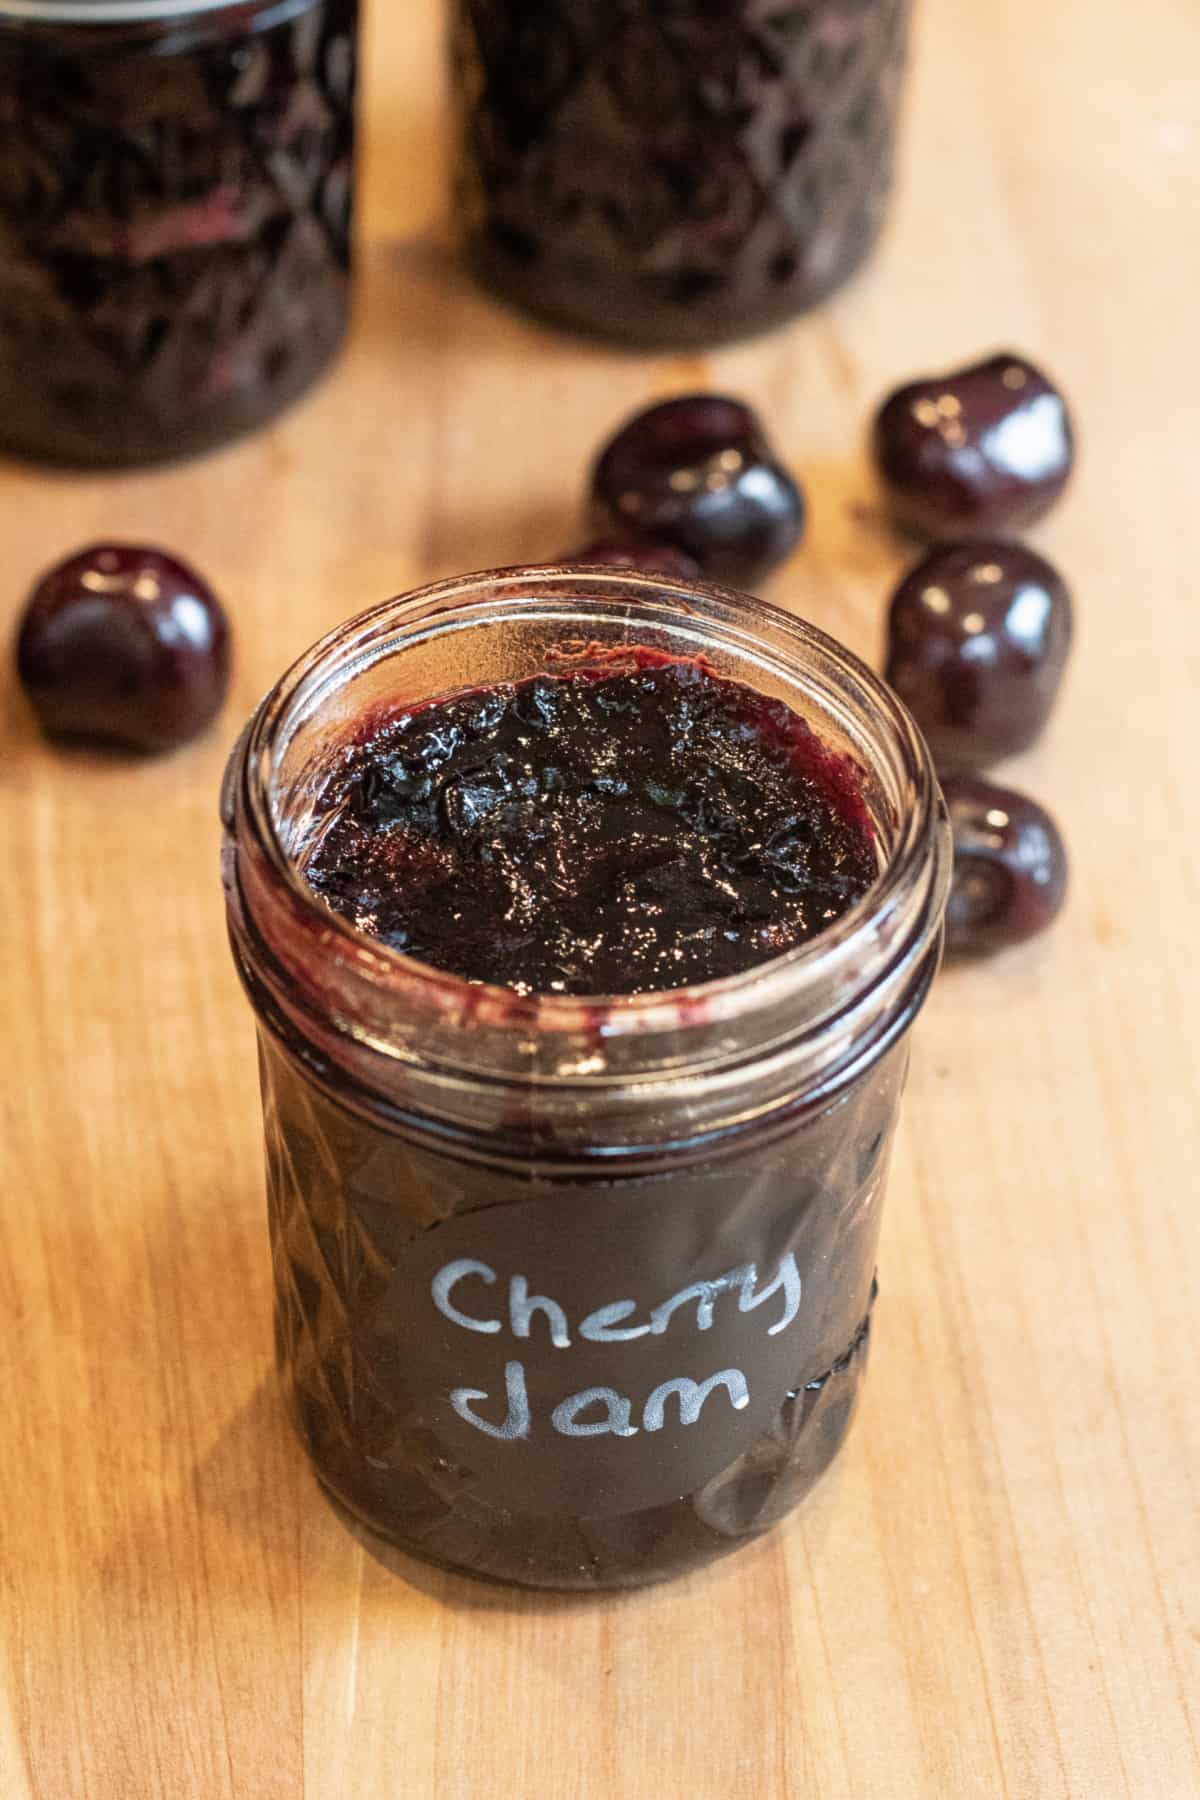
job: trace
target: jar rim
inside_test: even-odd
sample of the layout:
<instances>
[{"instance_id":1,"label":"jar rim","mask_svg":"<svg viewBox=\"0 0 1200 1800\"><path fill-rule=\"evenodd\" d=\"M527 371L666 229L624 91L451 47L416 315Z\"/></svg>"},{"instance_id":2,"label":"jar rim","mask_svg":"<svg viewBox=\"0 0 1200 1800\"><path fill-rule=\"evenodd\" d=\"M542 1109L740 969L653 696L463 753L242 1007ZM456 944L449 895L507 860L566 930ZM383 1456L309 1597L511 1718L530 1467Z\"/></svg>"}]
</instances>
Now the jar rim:
<instances>
[{"instance_id":1,"label":"jar rim","mask_svg":"<svg viewBox=\"0 0 1200 1800\"><path fill-rule=\"evenodd\" d=\"M246 0L0 0L0 20L35 23L100 25L174 22L217 11L254 10L253 5L246 7ZM260 10L278 0L258 0Z\"/></svg>"},{"instance_id":2,"label":"jar rim","mask_svg":"<svg viewBox=\"0 0 1200 1800\"><path fill-rule=\"evenodd\" d=\"M559 1043L565 1055L551 1066L554 1080L626 1079L638 1045L708 1039L728 1045L730 1031L758 1017L772 1020L776 1035L818 1030L844 1012L849 1030L854 999L889 969L899 988L937 940L950 862L940 796L928 752L911 716L887 685L837 640L770 602L706 584L674 583L635 571L536 564L454 578L393 599L339 624L294 663L260 704L231 760L223 806L228 830L248 826L262 855L237 872L249 910L272 938L275 926L319 927L322 953L333 956L360 996L369 992L375 1019L413 1006L451 1027L469 1022L476 1046L487 1032ZM851 683L883 723L913 794L876 883L843 916L811 940L734 975L686 987L622 996L519 995L507 987L471 983L382 944L324 906L286 849L272 805L272 768L286 734L299 728L332 682L379 659L406 631L468 612L482 593L519 607L553 600L630 609L630 645L652 617L720 624L723 642L764 663L764 636L753 627L760 621L799 658L818 659ZM625 1039L615 1071L602 1066Z\"/></svg>"}]
</instances>

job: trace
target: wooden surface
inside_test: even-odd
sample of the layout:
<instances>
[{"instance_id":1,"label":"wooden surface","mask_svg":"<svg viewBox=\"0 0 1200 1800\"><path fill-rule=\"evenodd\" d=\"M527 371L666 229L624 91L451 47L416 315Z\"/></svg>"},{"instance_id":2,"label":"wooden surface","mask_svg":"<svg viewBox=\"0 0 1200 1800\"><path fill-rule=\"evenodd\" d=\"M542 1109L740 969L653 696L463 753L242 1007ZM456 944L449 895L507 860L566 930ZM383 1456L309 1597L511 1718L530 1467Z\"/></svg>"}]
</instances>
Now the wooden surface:
<instances>
[{"instance_id":1,"label":"wooden surface","mask_svg":"<svg viewBox=\"0 0 1200 1800\"><path fill-rule=\"evenodd\" d=\"M238 622L236 692L217 730L182 755L139 766L46 748L9 681L3 696L3 1236L0 1242L0 1796L52 1800L374 1799L757 1800L774 1796L1192 1800L1200 1791L1200 1184L1197 1174L1200 570L1200 108L1195 0L1145 0L1134 16L1084 0L925 0L895 229L871 271L832 307L764 342L702 359L621 357L545 333L490 305L457 276L444 245L437 13L422 0L392 0L371 15L361 306L350 352L326 387L269 434L188 468L107 480L0 471L7 617L35 570L93 535L146 535L208 568ZM627 406L705 380L760 402L812 491L813 535L774 593L871 655L900 551L871 519L861 428L887 385L1003 344L1029 352L1059 374L1083 423L1077 484L1037 538L1074 580L1081 631L1064 704L1046 743L1015 774L1058 812L1074 848L1074 898L1058 930L1030 953L943 977L921 1024L885 1227L876 1344L863 1412L841 1462L799 1517L768 1540L693 1580L611 1602L524 1598L374 1558L321 1500L283 1421L270 1368L270 1292L251 1025L227 957L216 872L218 774L243 715L291 657L342 616L425 577L551 553L572 539L584 459Z\"/></svg>"}]
</instances>

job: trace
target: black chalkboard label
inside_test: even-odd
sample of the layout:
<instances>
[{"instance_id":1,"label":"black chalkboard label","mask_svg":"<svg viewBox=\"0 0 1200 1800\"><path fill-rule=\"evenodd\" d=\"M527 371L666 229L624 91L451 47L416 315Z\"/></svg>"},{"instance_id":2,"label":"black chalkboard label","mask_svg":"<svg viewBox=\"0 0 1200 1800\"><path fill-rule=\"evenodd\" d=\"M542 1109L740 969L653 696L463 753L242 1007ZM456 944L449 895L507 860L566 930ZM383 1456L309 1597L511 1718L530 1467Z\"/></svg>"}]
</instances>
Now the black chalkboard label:
<instances>
[{"instance_id":1,"label":"black chalkboard label","mask_svg":"<svg viewBox=\"0 0 1200 1800\"><path fill-rule=\"evenodd\" d=\"M482 1501L531 1514L612 1515L654 1507L696 1490L753 1446L772 1426L788 1392L820 1372L832 1315L845 1316L847 1338L865 1308L874 1259L876 1183L840 1196L778 1161L752 1175L746 1166L654 1180L525 1186L531 1197L458 1215L419 1234L398 1255L390 1283L368 1326L380 1369L403 1388L406 1414L428 1432ZM850 1267L830 1253L844 1248L847 1204L858 1218Z\"/></svg>"}]
</instances>

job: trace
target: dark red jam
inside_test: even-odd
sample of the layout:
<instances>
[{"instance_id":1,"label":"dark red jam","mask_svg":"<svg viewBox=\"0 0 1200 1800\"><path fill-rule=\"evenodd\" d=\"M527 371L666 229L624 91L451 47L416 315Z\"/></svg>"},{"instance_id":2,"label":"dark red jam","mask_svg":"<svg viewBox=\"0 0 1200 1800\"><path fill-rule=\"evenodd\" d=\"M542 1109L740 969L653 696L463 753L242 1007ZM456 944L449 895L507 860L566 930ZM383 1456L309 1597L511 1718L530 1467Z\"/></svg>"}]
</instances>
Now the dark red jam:
<instances>
[{"instance_id":1,"label":"dark red jam","mask_svg":"<svg viewBox=\"0 0 1200 1800\"><path fill-rule=\"evenodd\" d=\"M501 290L538 313L615 338L647 343L693 343L760 330L816 302L843 282L869 252L879 232L891 183L893 149L910 0L628 0L608 5L589 0L454 0L452 12L462 171L460 186L470 249L485 275Z\"/></svg>"},{"instance_id":2,"label":"dark red jam","mask_svg":"<svg viewBox=\"0 0 1200 1800\"><path fill-rule=\"evenodd\" d=\"M691 661L666 660L644 652L622 667L546 675L427 703L376 726L350 750L323 798L329 813L305 872L330 907L390 946L469 980L506 985L523 993L628 995L692 985L735 974L806 941L836 920L865 893L877 873L873 844L849 762L828 751L795 712Z\"/></svg>"},{"instance_id":3,"label":"dark red jam","mask_svg":"<svg viewBox=\"0 0 1200 1800\"><path fill-rule=\"evenodd\" d=\"M424 1559L502 1581L555 1588L625 1587L666 1579L734 1550L785 1517L829 1467L848 1433L867 1366L882 1190L907 1056L900 1042L831 1104L721 1133L721 1141L629 1159L597 1151L594 1167L569 1169L550 1149L532 1154L515 1124L507 1157L437 1140L413 1121L372 1119L330 1091L271 1034L262 1061L269 1219L276 1286L276 1347L298 1433L324 1485L373 1530Z\"/></svg>"},{"instance_id":4,"label":"dark red jam","mask_svg":"<svg viewBox=\"0 0 1200 1800\"><path fill-rule=\"evenodd\" d=\"M933 975L936 942L917 961L886 1019L811 1074L794 1055L814 1021L787 1022L783 1042L706 1037L713 1064L688 1040L705 996L680 997L674 1049L652 1057L627 1084L606 1030L627 1027L631 996L745 971L823 931L868 891L879 864L857 764L827 748L792 710L692 660L624 648L570 657L541 675L371 716L325 770L302 778L307 881L328 905L379 940L469 981L509 985L512 1045L477 1078L471 1042L486 1009L457 1005L447 1024L394 992L380 1030L406 1032L399 1056L323 995L321 958L339 956L306 908L302 976L277 965L243 906L240 869L250 850L236 782L228 821L232 944L259 1021L278 1356L299 1433L322 1483L362 1521L405 1550L448 1567L515 1583L566 1588L633 1586L690 1570L760 1534L791 1510L833 1460L849 1428L867 1361L883 1180L907 1057L906 1032ZM556 995L593 995L598 1073L557 1064L547 1014Z\"/></svg>"},{"instance_id":5,"label":"dark red jam","mask_svg":"<svg viewBox=\"0 0 1200 1800\"><path fill-rule=\"evenodd\" d=\"M344 334L348 296L357 0L264 0L144 23L0 21L0 440L15 451L78 464L126 464L195 452L264 422L300 393L326 365Z\"/></svg>"}]
</instances>

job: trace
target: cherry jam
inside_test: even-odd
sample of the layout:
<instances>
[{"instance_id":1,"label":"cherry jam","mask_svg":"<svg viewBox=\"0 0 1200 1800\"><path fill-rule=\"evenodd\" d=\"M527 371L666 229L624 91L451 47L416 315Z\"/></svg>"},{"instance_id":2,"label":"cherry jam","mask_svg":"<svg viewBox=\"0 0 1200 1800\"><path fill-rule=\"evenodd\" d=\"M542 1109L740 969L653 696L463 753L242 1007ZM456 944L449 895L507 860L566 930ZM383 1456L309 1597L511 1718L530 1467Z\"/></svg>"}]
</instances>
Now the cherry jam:
<instances>
[{"instance_id":1,"label":"cherry jam","mask_svg":"<svg viewBox=\"0 0 1200 1800\"><path fill-rule=\"evenodd\" d=\"M453 0L451 12L460 155L460 203L469 249L484 277L508 297L555 321L637 344L692 344L759 331L815 304L843 283L869 254L880 231L889 194L909 17L909 0L689 0L627 0L608 6L589 0Z\"/></svg>"},{"instance_id":2,"label":"cherry jam","mask_svg":"<svg viewBox=\"0 0 1200 1800\"><path fill-rule=\"evenodd\" d=\"M786 707L708 672L702 663L643 656L622 669L536 678L447 698L405 712L356 745L323 798L328 810L306 876L327 904L383 943L467 979L549 994L632 994L687 986L734 974L814 937L862 897L877 873L869 828L850 764L826 751L808 726Z\"/></svg>"},{"instance_id":3,"label":"cherry jam","mask_svg":"<svg viewBox=\"0 0 1200 1800\"><path fill-rule=\"evenodd\" d=\"M470 577L400 600L341 626L280 681L245 732L226 777L224 874L232 951L258 1022L279 1362L297 1430L321 1482L365 1524L411 1554L476 1575L538 1587L636 1586L694 1568L763 1532L794 1506L836 1455L852 1420L870 1346L882 1191L912 1025L938 963L949 841L925 745L887 689L848 653L778 609L712 588L673 589L639 572L555 568Z\"/></svg>"},{"instance_id":4,"label":"cherry jam","mask_svg":"<svg viewBox=\"0 0 1200 1800\"><path fill-rule=\"evenodd\" d=\"M250 4L147 5L140 22L122 21L103 1L51 0L19 19L0 15L0 409L0 441L13 451L67 463L104 466L152 461L202 450L265 422L301 393L327 365L344 335L349 292L357 0L257 0Z\"/></svg>"}]
</instances>

